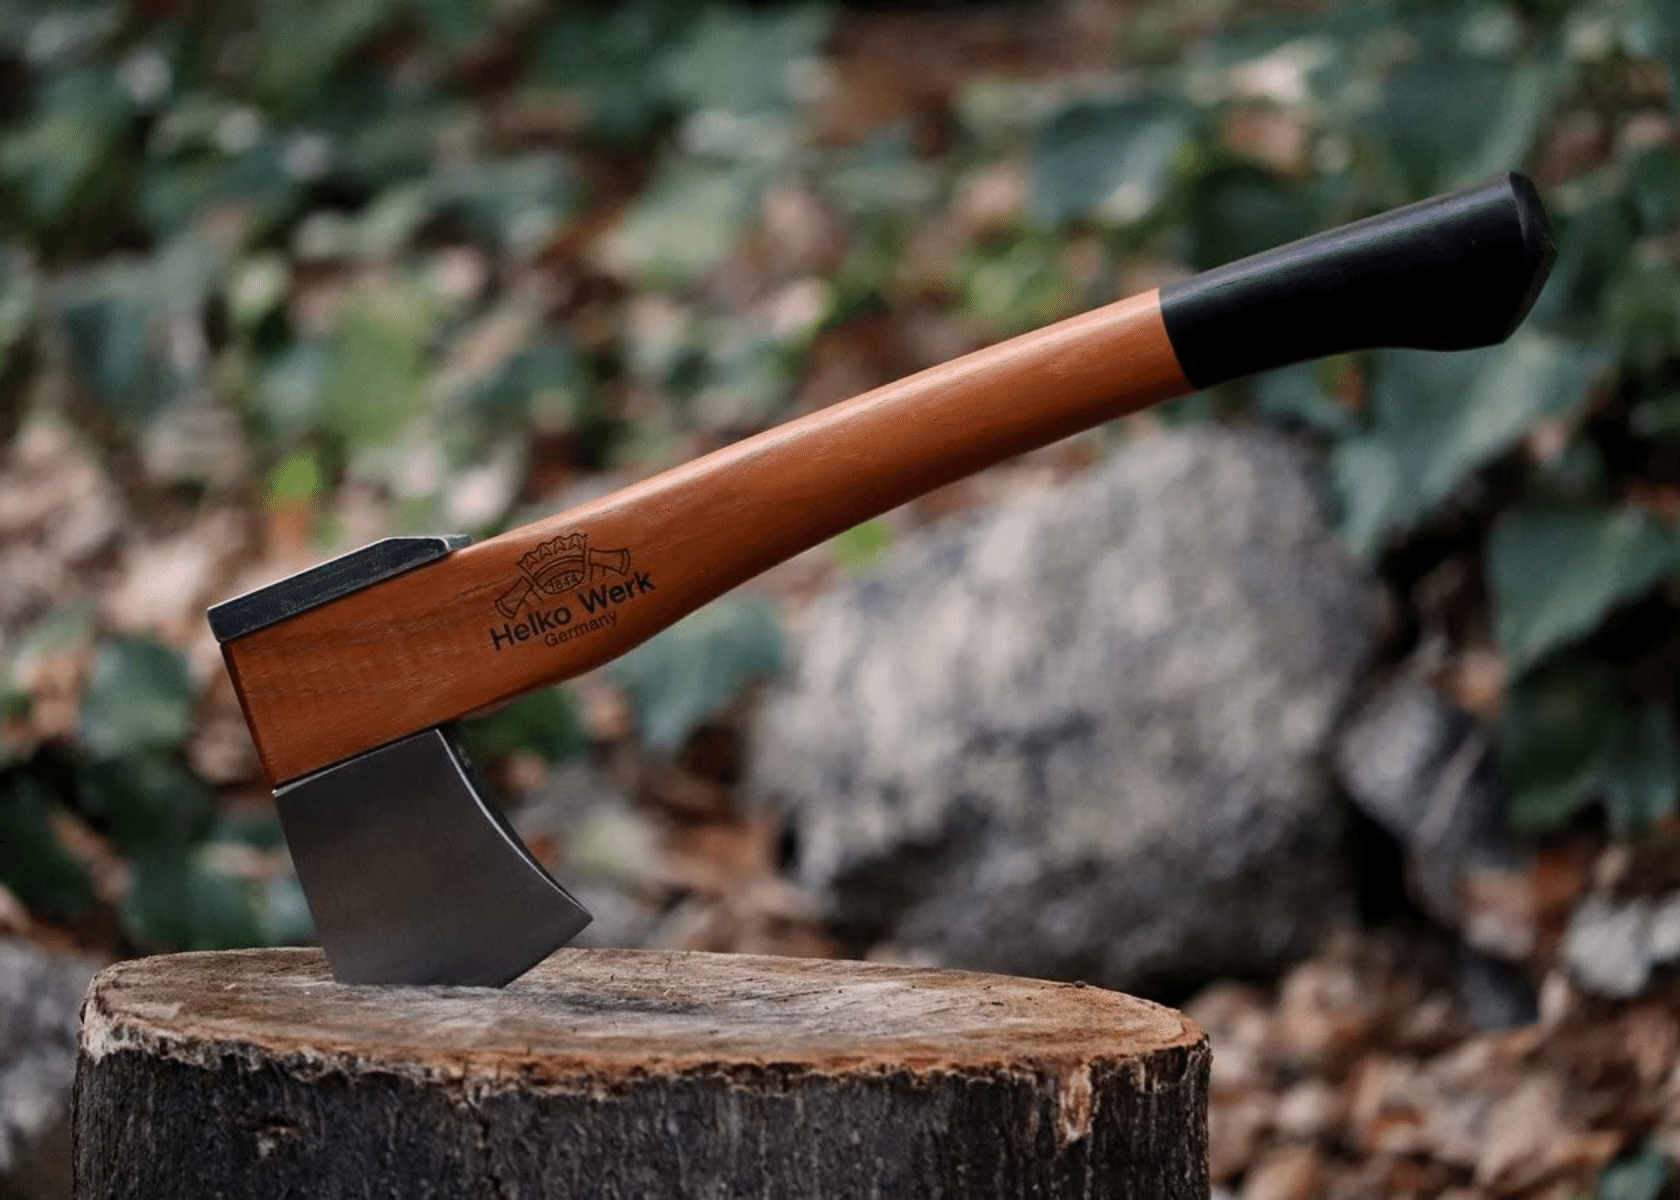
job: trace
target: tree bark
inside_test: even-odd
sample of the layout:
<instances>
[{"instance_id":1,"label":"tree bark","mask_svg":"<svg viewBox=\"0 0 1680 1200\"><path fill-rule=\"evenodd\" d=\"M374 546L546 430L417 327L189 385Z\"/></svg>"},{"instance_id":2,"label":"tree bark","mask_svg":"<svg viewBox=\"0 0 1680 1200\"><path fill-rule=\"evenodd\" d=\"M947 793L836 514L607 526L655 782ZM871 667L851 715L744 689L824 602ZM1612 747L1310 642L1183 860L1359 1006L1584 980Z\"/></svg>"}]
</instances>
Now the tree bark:
<instances>
[{"instance_id":1,"label":"tree bark","mask_svg":"<svg viewBox=\"0 0 1680 1200\"><path fill-rule=\"evenodd\" d=\"M971 973L851 962L649 951L563 950L506 989L349 987L334 983L317 951L269 950L169 956L118 963L95 978L85 1004L73 1119L76 1197L603 1197L1207 1197L1208 1044L1199 1027L1173 1010L1100 988Z\"/></svg>"}]
</instances>

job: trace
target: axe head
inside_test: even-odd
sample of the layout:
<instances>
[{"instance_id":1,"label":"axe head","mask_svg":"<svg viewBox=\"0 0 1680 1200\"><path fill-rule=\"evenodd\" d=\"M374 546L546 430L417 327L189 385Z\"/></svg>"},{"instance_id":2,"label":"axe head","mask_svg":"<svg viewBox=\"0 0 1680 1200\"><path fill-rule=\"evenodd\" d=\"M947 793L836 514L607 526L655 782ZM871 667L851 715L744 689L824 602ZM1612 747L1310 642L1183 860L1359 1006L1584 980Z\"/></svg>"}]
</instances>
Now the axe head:
<instances>
[{"instance_id":1,"label":"axe head","mask_svg":"<svg viewBox=\"0 0 1680 1200\"><path fill-rule=\"evenodd\" d=\"M509 826L447 726L417 732L275 787L274 794L289 849L335 979L349 983L501 986L571 939L590 922L590 914L549 875ZM246 634L445 556L466 538L389 538L291 578L217 605L208 612L212 630L224 645Z\"/></svg>"}]
</instances>

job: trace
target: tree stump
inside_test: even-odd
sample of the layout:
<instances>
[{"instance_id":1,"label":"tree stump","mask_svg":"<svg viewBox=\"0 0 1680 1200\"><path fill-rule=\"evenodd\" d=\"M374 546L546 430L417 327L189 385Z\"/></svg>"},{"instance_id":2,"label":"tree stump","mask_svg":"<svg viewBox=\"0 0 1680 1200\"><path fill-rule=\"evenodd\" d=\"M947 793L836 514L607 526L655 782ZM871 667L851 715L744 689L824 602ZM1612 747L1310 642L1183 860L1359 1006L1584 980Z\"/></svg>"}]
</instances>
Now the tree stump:
<instances>
[{"instance_id":1,"label":"tree stump","mask_svg":"<svg viewBox=\"0 0 1680 1200\"><path fill-rule=\"evenodd\" d=\"M93 980L84 1011L73 1122L76 1197L586 1197L1207 1197L1208 1044L1200 1028L1176 1011L1104 989L999 976L853 962L652 951L562 950L506 989L350 987L333 982L318 951L266 950L168 956L118 963Z\"/></svg>"}]
</instances>

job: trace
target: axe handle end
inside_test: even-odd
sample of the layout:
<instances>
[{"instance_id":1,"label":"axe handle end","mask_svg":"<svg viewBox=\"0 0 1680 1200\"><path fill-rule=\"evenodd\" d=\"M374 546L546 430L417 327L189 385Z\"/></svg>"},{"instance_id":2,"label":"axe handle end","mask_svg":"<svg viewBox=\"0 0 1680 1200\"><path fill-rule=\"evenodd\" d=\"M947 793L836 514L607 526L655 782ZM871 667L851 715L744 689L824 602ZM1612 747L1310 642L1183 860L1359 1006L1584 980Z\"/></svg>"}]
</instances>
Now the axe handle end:
<instances>
[{"instance_id":1,"label":"axe handle end","mask_svg":"<svg viewBox=\"0 0 1680 1200\"><path fill-rule=\"evenodd\" d=\"M1544 210L1531 181L1513 172L1493 181L1362 220L1206 272L1162 291L1162 312L1173 346L1189 380L1198 388L1296 362L1377 346L1459 351L1503 342L1523 319L1540 292L1556 253Z\"/></svg>"}]
</instances>

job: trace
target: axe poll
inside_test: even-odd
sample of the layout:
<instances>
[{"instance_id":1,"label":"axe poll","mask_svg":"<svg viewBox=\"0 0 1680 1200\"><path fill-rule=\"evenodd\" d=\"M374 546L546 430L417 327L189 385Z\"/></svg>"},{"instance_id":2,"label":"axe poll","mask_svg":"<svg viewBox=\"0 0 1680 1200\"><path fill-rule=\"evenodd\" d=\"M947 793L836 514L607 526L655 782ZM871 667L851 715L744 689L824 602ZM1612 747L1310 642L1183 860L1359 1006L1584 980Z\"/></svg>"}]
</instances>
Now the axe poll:
<instances>
[{"instance_id":1,"label":"axe poll","mask_svg":"<svg viewBox=\"0 0 1680 1200\"><path fill-rule=\"evenodd\" d=\"M1463 350L1503 341L1532 307L1555 255L1541 202L1527 178L1513 175L1344 226L1032 331L771 429L571 510L475 544L457 536L389 538L208 610L250 728L321 940L336 977L344 982L503 985L570 940L591 918L528 852L500 815L451 734L452 721L603 664L757 573L862 521L1000 460L1169 398L1276 366L1369 347Z\"/></svg>"}]
</instances>

